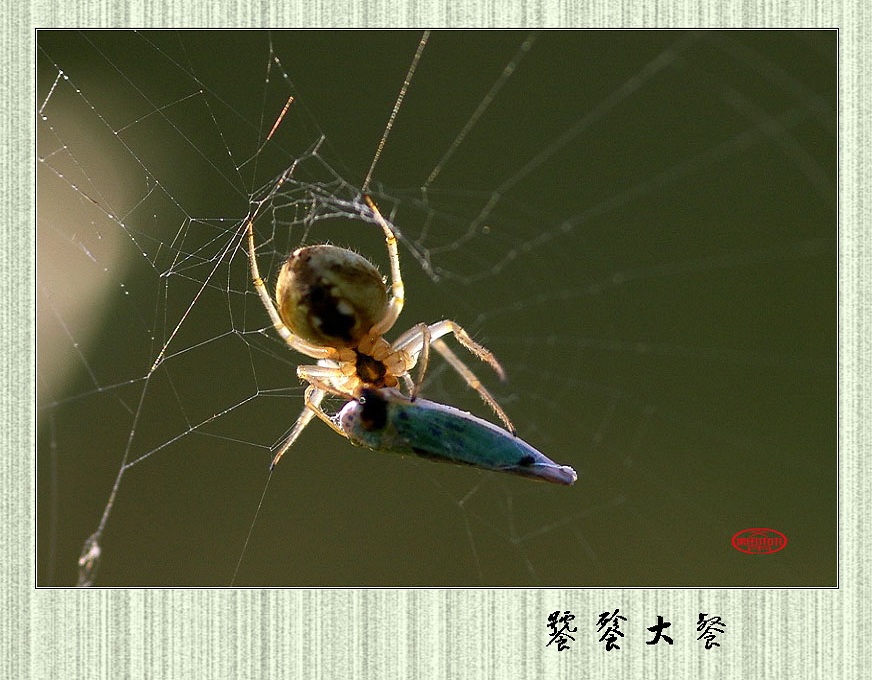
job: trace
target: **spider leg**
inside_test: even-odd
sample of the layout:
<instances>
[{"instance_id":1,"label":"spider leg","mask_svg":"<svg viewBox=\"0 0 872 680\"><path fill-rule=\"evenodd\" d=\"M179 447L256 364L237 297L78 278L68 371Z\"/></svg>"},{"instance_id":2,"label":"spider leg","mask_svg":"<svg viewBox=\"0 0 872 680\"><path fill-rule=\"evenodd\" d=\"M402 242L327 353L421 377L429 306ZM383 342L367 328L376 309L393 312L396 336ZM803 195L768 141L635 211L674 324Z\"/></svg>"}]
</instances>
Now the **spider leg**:
<instances>
[{"instance_id":1,"label":"spider leg","mask_svg":"<svg viewBox=\"0 0 872 680\"><path fill-rule=\"evenodd\" d=\"M341 366L319 366L300 366L297 370L298 377L311 383L306 392L306 405L320 418L339 434L346 437L344 432L320 406L320 399L315 403L309 403L309 394L314 388L325 395L330 394L349 400L357 399L355 392L349 387L336 387L337 384L359 385L360 381L358 377L345 375Z\"/></svg>"},{"instance_id":2,"label":"spider leg","mask_svg":"<svg viewBox=\"0 0 872 680\"><path fill-rule=\"evenodd\" d=\"M516 431L513 424L505 412L486 388L481 383L474 373L441 339L435 339L431 344L464 379L469 387L476 390L484 402L490 407L503 423L508 431L514 435Z\"/></svg>"},{"instance_id":3,"label":"spider leg","mask_svg":"<svg viewBox=\"0 0 872 680\"><path fill-rule=\"evenodd\" d=\"M393 230L381 214L374 202L368 195L364 195L363 200L371 210L376 221L382 228L384 232L391 268L391 299L384 317L371 329L370 334L381 336L394 326L404 306L404 286L401 275L397 242L397 238Z\"/></svg>"},{"instance_id":4,"label":"spider leg","mask_svg":"<svg viewBox=\"0 0 872 680\"><path fill-rule=\"evenodd\" d=\"M482 384L473 372L448 346L441 337L451 332L459 342L474 355L492 367L501 380L505 380L505 372L491 351L472 340L464 329L451 320L443 320L427 326L425 334L418 325L403 334L391 345L394 351L404 351L412 358L422 357L426 368L427 359L425 345L430 345L439 352L472 389L476 390L482 399L495 413L511 433L515 434L515 429L507 415L487 389ZM419 373L419 386L424 374L422 369Z\"/></svg>"},{"instance_id":5,"label":"spider leg","mask_svg":"<svg viewBox=\"0 0 872 680\"><path fill-rule=\"evenodd\" d=\"M411 378L407 372L401 375L403 380L406 387L408 393L411 394L416 390L416 386L414 381Z\"/></svg>"},{"instance_id":6,"label":"spider leg","mask_svg":"<svg viewBox=\"0 0 872 680\"><path fill-rule=\"evenodd\" d=\"M507 378L504 370L492 352L474 341L462 327L453 321L449 320L443 320L432 324L427 327L430 335L430 342L435 345L435 341L448 333L452 333L461 345L481 360L490 365L502 382ZM394 350L402 350L416 357L423 351L424 335L421 331L419 326L415 326L404 333L395 340L391 347Z\"/></svg>"},{"instance_id":7,"label":"spider leg","mask_svg":"<svg viewBox=\"0 0 872 680\"><path fill-rule=\"evenodd\" d=\"M419 366L417 379L414 383L414 386L410 392L410 398L414 401L423 382L429 362L429 352L432 340L430 330L428 326L420 323L422 339L422 345L420 354L418 357L418 362Z\"/></svg>"},{"instance_id":8,"label":"spider leg","mask_svg":"<svg viewBox=\"0 0 872 680\"><path fill-rule=\"evenodd\" d=\"M332 357L336 351L332 348L318 346L305 341L291 333L282 320L267 290L266 285L260 274L256 256L253 227L252 221L249 220L247 230L248 252L251 277L256 290L271 320L276 331L290 347L310 357L319 359Z\"/></svg>"},{"instance_id":9,"label":"spider leg","mask_svg":"<svg viewBox=\"0 0 872 680\"><path fill-rule=\"evenodd\" d=\"M284 454L294 443L313 416L317 416L341 436L346 437L343 431L321 407L321 402L327 394L333 394L348 399L353 399L354 395L347 391L342 390L335 387L333 381L347 379L338 365L334 364L327 365L303 366L297 367L297 374L299 378L309 383L304 396L305 407L296 422L290 434L277 452L271 464L270 469L274 468Z\"/></svg>"},{"instance_id":10,"label":"spider leg","mask_svg":"<svg viewBox=\"0 0 872 680\"><path fill-rule=\"evenodd\" d=\"M305 395L305 401L306 409L324 422L336 432L347 439L347 436L344 432L323 409L320 404L325 394L325 390L317 387L313 384L307 388ZM313 397L311 395L317 396L317 400Z\"/></svg>"},{"instance_id":11,"label":"spider leg","mask_svg":"<svg viewBox=\"0 0 872 680\"><path fill-rule=\"evenodd\" d=\"M325 392L349 399L355 398L354 394L348 390L344 390L335 386L337 381L343 382L348 380L350 376L343 373L343 368L338 365L320 365L315 365L297 366L297 376L301 379L321 389Z\"/></svg>"},{"instance_id":12,"label":"spider leg","mask_svg":"<svg viewBox=\"0 0 872 680\"><path fill-rule=\"evenodd\" d=\"M320 403L326 394L321 390L316 389L311 386L306 390L305 402L306 406L300 414L289 435L278 450L273 459L270 466L271 472L285 453L295 442L303 430L311 420L316 413L316 409L320 409Z\"/></svg>"},{"instance_id":13,"label":"spider leg","mask_svg":"<svg viewBox=\"0 0 872 680\"><path fill-rule=\"evenodd\" d=\"M321 407L321 403L327 393L336 393L346 397L345 393L339 392L325 383L320 386L315 384L319 382L316 378L306 389L304 399L305 407L294 425L290 434L276 453L270 466L270 470L273 470L281 458L290 448L315 415L340 435L347 438L345 433Z\"/></svg>"}]
</instances>

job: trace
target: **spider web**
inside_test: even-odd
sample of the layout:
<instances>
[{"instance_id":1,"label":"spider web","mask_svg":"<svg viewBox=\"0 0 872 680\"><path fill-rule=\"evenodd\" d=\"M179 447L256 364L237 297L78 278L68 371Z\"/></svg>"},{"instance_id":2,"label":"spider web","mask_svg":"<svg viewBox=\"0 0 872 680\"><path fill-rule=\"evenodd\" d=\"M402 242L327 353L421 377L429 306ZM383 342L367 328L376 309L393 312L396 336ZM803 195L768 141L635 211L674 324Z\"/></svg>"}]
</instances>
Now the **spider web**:
<instances>
[{"instance_id":1,"label":"spider web","mask_svg":"<svg viewBox=\"0 0 872 680\"><path fill-rule=\"evenodd\" d=\"M504 383L467 360L512 418L521 436L556 461L580 472L577 485L567 488L355 448L315 421L268 478L269 460L302 408L302 388L293 371L305 358L287 349L274 332L248 276L244 218L260 205L255 228L260 269L271 285L286 254L300 244L330 242L357 250L388 272L382 231L356 217L355 201L421 35L409 32L40 32L38 36L38 584L335 586L585 586L834 585L836 578L836 34L832 32L435 32L430 38L369 188L397 229L408 302L390 339L418 322L453 318L499 357L510 378ZM434 358L423 396L492 417L455 374ZM789 536L790 548L768 560L749 559L729 546L735 531L771 525Z\"/></svg>"}]
</instances>

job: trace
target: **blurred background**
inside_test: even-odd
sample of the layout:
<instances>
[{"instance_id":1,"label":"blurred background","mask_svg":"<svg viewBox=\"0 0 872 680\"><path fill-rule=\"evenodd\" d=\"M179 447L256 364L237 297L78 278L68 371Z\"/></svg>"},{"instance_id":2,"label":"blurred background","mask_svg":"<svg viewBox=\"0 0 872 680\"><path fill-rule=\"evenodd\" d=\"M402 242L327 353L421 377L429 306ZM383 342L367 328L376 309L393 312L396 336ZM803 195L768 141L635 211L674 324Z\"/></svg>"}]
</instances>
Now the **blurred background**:
<instances>
[{"instance_id":1,"label":"blurred background","mask_svg":"<svg viewBox=\"0 0 872 680\"><path fill-rule=\"evenodd\" d=\"M416 32L86 32L38 32L38 453L38 585L73 586L84 542L101 527L94 583L101 586L825 586L837 584L837 226L837 33L830 31L722 31L433 32L373 176L372 194L397 227L408 303L389 339L418 322L452 318L498 355L509 376L503 384L470 357L469 363L507 411L524 439L580 475L571 488L356 448L314 421L269 478L268 461L303 407L295 366L308 361L280 342L250 282L242 234L254 204L260 269L271 286L287 252L303 243L330 242L352 248L389 272L381 231L349 216L421 36ZM434 357L423 396L495 419L455 374ZM788 548L774 555L745 555L730 546L731 536L748 527L773 527L788 536ZM277 190L277 179L296 162L294 174ZM296 99L267 140L289 96Z\"/></svg>"}]
</instances>

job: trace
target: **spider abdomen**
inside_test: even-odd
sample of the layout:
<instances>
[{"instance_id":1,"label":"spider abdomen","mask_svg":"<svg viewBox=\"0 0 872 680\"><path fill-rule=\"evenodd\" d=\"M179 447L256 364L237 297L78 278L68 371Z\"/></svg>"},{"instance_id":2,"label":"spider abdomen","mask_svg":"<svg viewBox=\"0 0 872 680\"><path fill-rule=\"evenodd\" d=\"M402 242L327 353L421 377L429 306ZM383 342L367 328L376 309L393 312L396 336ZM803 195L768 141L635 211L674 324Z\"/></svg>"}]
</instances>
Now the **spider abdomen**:
<instances>
[{"instance_id":1,"label":"spider abdomen","mask_svg":"<svg viewBox=\"0 0 872 680\"><path fill-rule=\"evenodd\" d=\"M279 274L276 290L276 299L280 316L285 325L297 336L316 345L340 348L353 348L384 315L388 304L387 290L383 279L376 267L365 258L352 251L332 245L316 245L297 249L288 257Z\"/></svg>"}]
</instances>

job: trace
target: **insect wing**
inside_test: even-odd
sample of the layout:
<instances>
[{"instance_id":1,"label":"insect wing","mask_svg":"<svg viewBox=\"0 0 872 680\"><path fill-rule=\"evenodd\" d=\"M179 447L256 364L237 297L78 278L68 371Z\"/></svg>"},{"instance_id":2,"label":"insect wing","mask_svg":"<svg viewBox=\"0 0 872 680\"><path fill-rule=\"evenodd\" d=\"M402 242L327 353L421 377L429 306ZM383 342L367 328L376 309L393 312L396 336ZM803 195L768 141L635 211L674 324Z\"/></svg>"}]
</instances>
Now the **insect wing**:
<instances>
[{"instance_id":1,"label":"insect wing","mask_svg":"<svg viewBox=\"0 0 872 680\"><path fill-rule=\"evenodd\" d=\"M455 408L422 399L413 402L399 394L388 390L366 392L361 401L350 402L341 412L340 421L345 432L353 442L375 449L399 453L413 453L423 457L515 474L560 484L571 485L577 480L577 474L571 467L559 465L518 437L482 419Z\"/></svg>"},{"instance_id":2,"label":"insect wing","mask_svg":"<svg viewBox=\"0 0 872 680\"><path fill-rule=\"evenodd\" d=\"M573 484L577 478L575 471L568 467L559 465L518 437L490 423L461 410L433 402L419 400L414 403L394 402L394 407L389 411L391 421L399 435L408 442L411 449L418 455L541 479L562 484Z\"/></svg>"}]
</instances>

